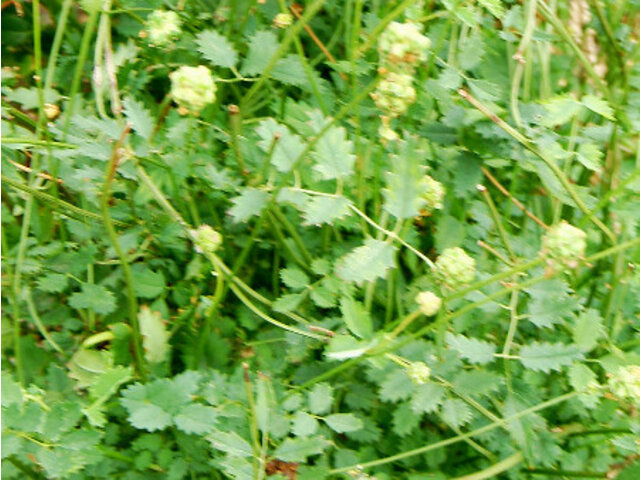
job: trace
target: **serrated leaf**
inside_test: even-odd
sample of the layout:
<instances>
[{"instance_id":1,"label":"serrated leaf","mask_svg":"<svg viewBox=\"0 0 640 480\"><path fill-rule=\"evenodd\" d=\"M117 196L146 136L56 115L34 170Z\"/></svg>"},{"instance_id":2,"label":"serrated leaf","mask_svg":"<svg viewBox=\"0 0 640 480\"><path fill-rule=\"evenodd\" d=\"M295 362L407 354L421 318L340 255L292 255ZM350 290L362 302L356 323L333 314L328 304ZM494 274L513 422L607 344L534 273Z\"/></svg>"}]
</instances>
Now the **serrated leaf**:
<instances>
[{"instance_id":1,"label":"serrated leaf","mask_svg":"<svg viewBox=\"0 0 640 480\"><path fill-rule=\"evenodd\" d=\"M523 346L520 351L520 360L525 367L530 369L547 373L553 370L561 371L561 367L569 365L575 360L584 358L577 346L558 343L541 343L535 342L531 344Z\"/></svg>"},{"instance_id":2,"label":"serrated leaf","mask_svg":"<svg viewBox=\"0 0 640 480\"><path fill-rule=\"evenodd\" d=\"M282 313L290 312L296 309L300 304L306 297L308 293L304 292L300 293L285 294L280 297L274 302L272 306L275 311Z\"/></svg>"},{"instance_id":3,"label":"serrated leaf","mask_svg":"<svg viewBox=\"0 0 640 480\"><path fill-rule=\"evenodd\" d=\"M313 286L311 291L310 296L312 300L318 307L325 308L333 308L336 304L336 294L326 286L327 282L323 281L320 285Z\"/></svg>"},{"instance_id":4,"label":"serrated leaf","mask_svg":"<svg viewBox=\"0 0 640 480\"><path fill-rule=\"evenodd\" d=\"M272 31L258 31L249 39L249 51L242 65L241 74L251 76L261 73L265 68L279 47L277 37Z\"/></svg>"},{"instance_id":5,"label":"serrated leaf","mask_svg":"<svg viewBox=\"0 0 640 480\"><path fill-rule=\"evenodd\" d=\"M257 144L264 152L269 152L272 148L271 161L278 171L283 172L287 172L291 170L299 156L304 151L305 145L302 139L299 135L291 133L288 127L277 122L271 117L260 122L255 131L261 139Z\"/></svg>"},{"instance_id":6,"label":"serrated leaf","mask_svg":"<svg viewBox=\"0 0 640 480\"><path fill-rule=\"evenodd\" d=\"M191 404L182 408L174 418L174 422L179 429L188 434L202 435L211 431L217 423L215 410L211 407L199 404Z\"/></svg>"},{"instance_id":7,"label":"serrated leaf","mask_svg":"<svg viewBox=\"0 0 640 480\"><path fill-rule=\"evenodd\" d=\"M319 426L319 422L314 417L307 413L302 411L298 411L295 415L293 419L292 429L292 433L297 436L309 436L315 434Z\"/></svg>"},{"instance_id":8,"label":"serrated leaf","mask_svg":"<svg viewBox=\"0 0 640 480\"><path fill-rule=\"evenodd\" d=\"M206 437L214 448L222 451L233 457L249 457L253 456L253 450L250 444L243 438L233 431L229 433L221 431L216 431L213 433Z\"/></svg>"},{"instance_id":9,"label":"serrated leaf","mask_svg":"<svg viewBox=\"0 0 640 480\"><path fill-rule=\"evenodd\" d=\"M576 153L576 157L581 164L586 168L592 171L600 171L602 168L602 160L604 156L604 152L594 143L584 143L579 145Z\"/></svg>"},{"instance_id":10,"label":"serrated leaf","mask_svg":"<svg viewBox=\"0 0 640 480\"><path fill-rule=\"evenodd\" d=\"M604 337L603 319L598 311L594 309L587 309L578 316L573 327L573 338L575 343L581 351L586 353L594 349L597 345L600 338Z\"/></svg>"},{"instance_id":11,"label":"serrated leaf","mask_svg":"<svg viewBox=\"0 0 640 480\"><path fill-rule=\"evenodd\" d=\"M324 180L328 180L349 177L353 172L353 168L356 158L353 152L353 143L347 139L346 128L335 126L330 128L317 142L313 151L312 156L315 161L314 170L318 172Z\"/></svg>"},{"instance_id":12,"label":"serrated leaf","mask_svg":"<svg viewBox=\"0 0 640 480\"><path fill-rule=\"evenodd\" d=\"M142 306L138 314L138 320L143 342L143 346L145 351L145 358L151 363L158 363L166 360L170 347L168 341L170 337L160 313L156 311L151 311L148 306Z\"/></svg>"},{"instance_id":13,"label":"serrated leaf","mask_svg":"<svg viewBox=\"0 0 640 480\"><path fill-rule=\"evenodd\" d=\"M404 369L395 369L387 374L380 385L380 397L383 401L392 402L396 402L407 399L412 393L415 386L407 374Z\"/></svg>"},{"instance_id":14,"label":"serrated leaf","mask_svg":"<svg viewBox=\"0 0 640 480\"><path fill-rule=\"evenodd\" d=\"M319 415L327 413L330 410L333 399L333 389L328 383L318 383L308 393L308 398L309 408L312 413Z\"/></svg>"},{"instance_id":15,"label":"serrated leaf","mask_svg":"<svg viewBox=\"0 0 640 480\"><path fill-rule=\"evenodd\" d=\"M130 380L133 374L133 369L130 367L124 367L119 365L108 370L95 379L89 387L89 394L94 401L86 408L83 411L92 425L98 427L103 427L107 424L107 419L104 413L104 404L111 396L115 394L120 386Z\"/></svg>"},{"instance_id":16,"label":"serrated leaf","mask_svg":"<svg viewBox=\"0 0 640 480\"><path fill-rule=\"evenodd\" d=\"M150 299L155 298L163 293L166 286L164 275L160 272L155 272L146 266L141 264L136 264L131 268L134 284L134 291L138 297Z\"/></svg>"},{"instance_id":17,"label":"serrated leaf","mask_svg":"<svg viewBox=\"0 0 640 480\"><path fill-rule=\"evenodd\" d=\"M119 365L117 365L103 373L89 386L89 393L91 398L95 400L106 399L115 394L119 387L119 386L128 381L132 378L133 372L132 368Z\"/></svg>"},{"instance_id":18,"label":"serrated leaf","mask_svg":"<svg viewBox=\"0 0 640 480\"><path fill-rule=\"evenodd\" d=\"M37 283L37 288L40 290L51 293L57 293L61 292L67 288L69 279L66 275L62 274L55 273L51 273L46 275L39 277Z\"/></svg>"},{"instance_id":19,"label":"serrated leaf","mask_svg":"<svg viewBox=\"0 0 640 480\"><path fill-rule=\"evenodd\" d=\"M229 210L229 214L233 217L233 221L237 223L245 222L253 216L259 215L266 206L269 199L269 194L262 190L247 188L241 194L241 195L232 199L233 207Z\"/></svg>"},{"instance_id":20,"label":"serrated leaf","mask_svg":"<svg viewBox=\"0 0 640 480\"><path fill-rule=\"evenodd\" d=\"M380 240L372 239L366 239L364 245L356 248L351 252L341 258L338 262L335 270L337 275L344 280L354 282L360 284L365 281L373 281L380 277L385 278L388 269L394 267L394 261L395 247L388 243Z\"/></svg>"},{"instance_id":21,"label":"serrated leaf","mask_svg":"<svg viewBox=\"0 0 640 480\"><path fill-rule=\"evenodd\" d=\"M287 438L285 440L276 450L272 455L283 462L305 462L309 456L316 455L322 453L329 444L325 438L321 436L314 437L309 437Z\"/></svg>"},{"instance_id":22,"label":"serrated leaf","mask_svg":"<svg viewBox=\"0 0 640 480\"><path fill-rule=\"evenodd\" d=\"M106 315L112 312L116 309L116 302L113 293L103 286L89 283L82 283L81 292L76 292L70 296L68 302L70 306L76 309L91 309L96 313L102 315Z\"/></svg>"},{"instance_id":23,"label":"serrated leaf","mask_svg":"<svg viewBox=\"0 0 640 480\"><path fill-rule=\"evenodd\" d=\"M470 408L467 403L460 399L448 399L443 402L441 410L441 419L450 426L456 428L464 425L470 421L472 417L472 413Z\"/></svg>"},{"instance_id":24,"label":"serrated leaf","mask_svg":"<svg viewBox=\"0 0 640 480\"><path fill-rule=\"evenodd\" d=\"M294 267L288 267L280 270L280 277L284 284L291 289L298 290L306 288L310 284L310 280L306 273L299 269Z\"/></svg>"},{"instance_id":25,"label":"serrated leaf","mask_svg":"<svg viewBox=\"0 0 640 480\"><path fill-rule=\"evenodd\" d=\"M145 109L143 104L128 96L124 98L122 102L124 115L125 115L135 131L142 137L148 140L151 136L154 126L154 121L149 111Z\"/></svg>"},{"instance_id":26,"label":"serrated leaf","mask_svg":"<svg viewBox=\"0 0 640 480\"><path fill-rule=\"evenodd\" d=\"M371 338L373 331L372 321L369 313L360 302L357 301L350 297L343 297L340 302L340 307L343 318L347 327L352 333L360 338L367 339Z\"/></svg>"},{"instance_id":27,"label":"serrated leaf","mask_svg":"<svg viewBox=\"0 0 640 480\"><path fill-rule=\"evenodd\" d=\"M22 407L23 399L23 393L19 383L14 380L12 376L8 372L2 371L1 374L1 403L2 407L8 407L15 404Z\"/></svg>"},{"instance_id":28,"label":"serrated leaf","mask_svg":"<svg viewBox=\"0 0 640 480\"><path fill-rule=\"evenodd\" d=\"M223 36L213 30L207 30L198 34L196 38L198 49L208 61L217 66L228 68L234 67L238 61L238 56L232 44Z\"/></svg>"},{"instance_id":29,"label":"serrated leaf","mask_svg":"<svg viewBox=\"0 0 640 480\"><path fill-rule=\"evenodd\" d=\"M609 120L614 121L614 111L611 107L607 101L602 98L591 95L586 95L582 97L581 102L585 107L594 112L604 117Z\"/></svg>"},{"instance_id":30,"label":"serrated leaf","mask_svg":"<svg viewBox=\"0 0 640 480\"><path fill-rule=\"evenodd\" d=\"M578 305L577 299L568 294L569 288L564 280L555 279L533 285L525 290L532 297L528 307L529 315L528 319L537 326L542 328L547 327L551 327L555 324L563 321L564 318L569 316Z\"/></svg>"},{"instance_id":31,"label":"serrated leaf","mask_svg":"<svg viewBox=\"0 0 640 480\"><path fill-rule=\"evenodd\" d=\"M324 418L324 420L329 427L336 432L339 433L351 432L359 430L364 427L362 420L351 413L339 413L330 415Z\"/></svg>"},{"instance_id":32,"label":"serrated leaf","mask_svg":"<svg viewBox=\"0 0 640 480\"><path fill-rule=\"evenodd\" d=\"M505 10L501 0L478 0L478 3L488 10L491 14L500 19L504 16Z\"/></svg>"},{"instance_id":33,"label":"serrated leaf","mask_svg":"<svg viewBox=\"0 0 640 480\"><path fill-rule=\"evenodd\" d=\"M416 386L410 402L412 410L416 413L430 413L435 412L444 400L446 391L441 385L430 382Z\"/></svg>"},{"instance_id":34,"label":"serrated leaf","mask_svg":"<svg viewBox=\"0 0 640 480\"><path fill-rule=\"evenodd\" d=\"M595 373L590 368L585 365L580 363L576 363L571 366L568 372L569 382L576 391L582 391L596 383L597 377Z\"/></svg>"},{"instance_id":35,"label":"serrated leaf","mask_svg":"<svg viewBox=\"0 0 640 480\"><path fill-rule=\"evenodd\" d=\"M390 168L385 177L387 186L383 191L385 199L384 209L396 217L402 219L417 216L426 203L424 198L428 185L425 180L425 168L421 159L407 148L402 148L402 155L392 156Z\"/></svg>"},{"instance_id":36,"label":"serrated leaf","mask_svg":"<svg viewBox=\"0 0 640 480\"><path fill-rule=\"evenodd\" d=\"M171 415L161 407L152 403L147 396L147 390L144 385L136 384L127 388L122 394L121 403L126 408L129 413L129 422L136 428L149 431L161 430L171 425L172 421Z\"/></svg>"},{"instance_id":37,"label":"serrated leaf","mask_svg":"<svg viewBox=\"0 0 640 480\"><path fill-rule=\"evenodd\" d=\"M298 55L291 54L286 56L278 61L271 72L271 76L275 79L285 84L290 85L301 86L307 82L307 78L305 70Z\"/></svg>"},{"instance_id":38,"label":"serrated leaf","mask_svg":"<svg viewBox=\"0 0 640 480\"><path fill-rule=\"evenodd\" d=\"M306 225L313 225L332 224L335 220L343 218L350 214L350 209L351 201L344 197L340 196L335 197L323 196L313 196L307 201L302 209Z\"/></svg>"},{"instance_id":39,"label":"serrated leaf","mask_svg":"<svg viewBox=\"0 0 640 480\"><path fill-rule=\"evenodd\" d=\"M446 335L446 341L449 346L457 351L460 355L471 363L482 364L488 363L494 360L494 354L496 350L496 346L484 341L473 338L468 338L463 335L456 335L449 332Z\"/></svg>"},{"instance_id":40,"label":"serrated leaf","mask_svg":"<svg viewBox=\"0 0 640 480\"><path fill-rule=\"evenodd\" d=\"M402 437L407 435L417 428L420 422L421 415L412 409L409 403L402 403L393 411L392 426L393 432Z\"/></svg>"},{"instance_id":41,"label":"serrated leaf","mask_svg":"<svg viewBox=\"0 0 640 480\"><path fill-rule=\"evenodd\" d=\"M582 110L582 104L567 94L562 96L557 96L546 101L544 104L547 113L542 119L541 124L548 127L554 127L566 123L570 120Z\"/></svg>"}]
</instances>

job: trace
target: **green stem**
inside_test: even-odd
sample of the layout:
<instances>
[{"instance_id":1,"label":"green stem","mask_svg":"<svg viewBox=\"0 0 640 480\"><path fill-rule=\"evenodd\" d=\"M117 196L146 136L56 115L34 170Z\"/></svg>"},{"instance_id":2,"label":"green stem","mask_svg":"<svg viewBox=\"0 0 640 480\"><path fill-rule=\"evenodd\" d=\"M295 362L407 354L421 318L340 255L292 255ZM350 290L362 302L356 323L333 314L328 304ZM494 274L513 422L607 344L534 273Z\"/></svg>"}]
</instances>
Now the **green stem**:
<instances>
[{"instance_id":1,"label":"green stem","mask_svg":"<svg viewBox=\"0 0 640 480\"><path fill-rule=\"evenodd\" d=\"M308 24L311 19L323 6L325 0L316 0L306 8L303 17L288 29L284 39L277 50L264 68L260 77L249 90L241 101L240 109L244 110L250 100L262 87L269 77L272 71L275 67L278 61L287 51L295 36L299 35L300 31Z\"/></svg>"},{"instance_id":2,"label":"green stem","mask_svg":"<svg viewBox=\"0 0 640 480\"><path fill-rule=\"evenodd\" d=\"M597 226L607 235L612 244L616 243L616 237L606 225L590 211L584 202L577 193L567 178L562 171L552 159L550 159L533 145L531 141L500 118L484 105L472 96L464 89L459 89L458 93L465 99L490 119L498 126L520 143L528 150L541 159L549 168L556 177L580 210Z\"/></svg>"},{"instance_id":3,"label":"green stem","mask_svg":"<svg viewBox=\"0 0 640 480\"><path fill-rule=\"evenodd\" d=\"M500 474L514 467L523 461L523 455L519 452L516 453L497 463L486 469L467 475L453 479L451 480L482 480L495 478Z\"/></svg>"},{"instance_id":4,"label":"green stem","mask_svg":"<svg viewBox=\"0 0 640 480\"><path fill-rule=\"evenodd\" d=\"M214 268L216 272L216 283L214 295L210 309L206 315L202 331L199 332L199 336L193 369L199 368L204 352L205 347L210 335L212 328L212 323L214 316L218 313L223 294L225 290L224 285L223 274L218 265L214 263Z\"/></svg>"},{"instance_id":5,"label":"green stem","mask_svg":"<svg viewBox=\"0 0 640 480\"><path fill-rule=\"evenodd\" d=\"M347 472L352 469L368 469L373 467L390 463L424 453L463 441L493 430L499 427L506 427L510 422L566 401L578 395L575 391L554 398L524 410L505 418L474 430L465 434L459 435L428 445L387 457L355 465L352 465L331 470L329 473L332 474Z\"/></svg>"},{"instance_id":6,"label":"green stem","mask_svg":"<svg viewBox=\"0 0 640 480\"><path fill-rule=\"evenodd\" d=\"M27 304L28 309L35 324L38 330L45 340L59 353L64 353L60 347L51 336L44 325L42 323L35 306L29 289L25 289L25 300Z\"/></svg>"},{"instance_id":7,"label":"green stem","mask_svg":"<svg viewBox=\"0 0 640 480\"><path fill-rule=\"evenodd\" d=\"M106 169L105 178L101 201L103 222L108 234L111 243L117 255L120 259L124 275L127 295L129 319L132 330L134 353L134 362L137 373L143 381L146 381L147 375L145 361L142 348L142 341L138 321L138 304L135 292L132 273L126 256L119 242L118 237L109 212L110 188L112 180L115 176L118 164L119 154L119 150L131 128L128 123L118 140L114 145L111 156Z\"/></svg>"},{"instance_id":8,"label":"green stem","mask_svg":"<svg viewBox=\"0 0 640 480\"><path fill-rule=\"evenodd\" d=\"M64 35L70 10L74 0L64 0L62 4L52 45L47 65L47 73L45 81L45 91L51 88L53 84L54 77L57 60Z\"/></svg>"},{"instance_id":9,"label":"green stem","mask_svg":"<svg viewBox=\"0 0 640 480\"><path fill-rule=\"evenodd\" d=\"M89 13L89 17L85 26L78 58L72 81L67 110L63 125L62 139L65 140L68 133L71 118L73 115L84 68L88 54L90 45L94 30L95 30L100 12L100 8L93 8ZM53 176L57 175L57 171L52 171Z\"/></svg>"}]
</instances>

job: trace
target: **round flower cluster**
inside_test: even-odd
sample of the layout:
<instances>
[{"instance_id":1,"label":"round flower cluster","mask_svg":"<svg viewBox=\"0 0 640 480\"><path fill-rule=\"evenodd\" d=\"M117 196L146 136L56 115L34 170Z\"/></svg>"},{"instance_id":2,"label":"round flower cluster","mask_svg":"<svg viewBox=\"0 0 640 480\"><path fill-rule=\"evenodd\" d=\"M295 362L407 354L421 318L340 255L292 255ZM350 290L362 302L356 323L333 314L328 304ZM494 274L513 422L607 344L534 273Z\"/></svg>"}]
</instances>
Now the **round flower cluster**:
<instances>
[{"instance_id":1,"label":"round flower cluster","mask_svg":"<svg viewBox=\"0 0 640 480\"><path fill-rule=\"evenodd\" d=\"M150 14L147 20L148 39L151 44L159 46L170 43L180 32L180 20L177 14L172 11L168 11L156 10Z\"/></svg>"},{"instance_id":2,"label":"round flower cluster","mask_svg":"<svg viewBox=\"0 0 640 480\"><path fill-rule=\"evenodd\" d=\"M620 399L626 399L640 405L640 365L629 365L618 369L616 373L611 376L608 383L611 391L614 395Z\"/></svg>"},{"instance_id":3,"label":"round flower cluster","mask_svg":"<svg viewBox=\"0 0 640 480\"><path fill-rule=\"evenodd\" d=\"M446 286L454 289L463 285L470 283L475 278L475 260L471 257L461 248L457 247L445 249L435 262L436 270L436 275L441 282Z\"/></svg>"},{"instance_id":4,"label":"round flower cluster","mask_svg":"<svg viewBox=\"0 0 640 480\"><path fill-rule=\"evenodd\" d=\"M273 19L273 26L277 28L285 28L291 25L293 21L293 15L292 15L288 13L278 13Z\"/></svg>"},{"instance_id":5,"label":"round flower cluster","mask_svg":"<svg viewBox=\"0 0 640 480\"><path fill-rule=\"evenodd\" d=\"M412 76L408 74L391 72L385 78L381 80L372 96L373 100L380 109L393 116L397 116L406 112L409 106L415 101L416 93L412 85Z\"/></svg>"},{"instance_id":6,"label":"round flower cluster","mask_svg":"<svg viewBox=\"0 0 640 480\"><path fill-rule=\"evenodd\" d=\"M426 191L422 198L426 201L426 207L430 210L442 209L442 204L445 194L445 190L443 185L427 174L424 179L426 186Z\"/></svg>"},{"instance_id":7,"label":"round flower cluster","mask_svg":"<svg viewBox=\"0 0 640 480\"><path fill-rule=\"evenodd\" d=\"M193 67L187 66L181 66L180 68L169 75L172 83L171 94L173 98L180 107L180 114L193 113L197 115L204 107L215 101L217 88L212 77L209 69L204 66Z\"/></svg>"},{"instance_id":8,"label":"round flower cluster","mask_svg":"<svg viewBox=\"0 0 640 480\"><path fill-rule=\"evenodd\" d=\"M191 230L191 234L193 235L194 239L193 239L195 248L198 253L210 254L216 251L221 245L223 240L221 234L210 226L202 223L196 230Z\"/></svg>"},{"instance_id":9,"label":"round flower cluster","mask_svg":"<svg viewBox=\"0 0 640 480\"><path fill-rule=\"evenodd\" d=\"M403 71L408 73L412 73L417 65L425 61L427 57L427 51L431 44L430 40L421 33L417 25L413 23L407 23L391 22L387 27L380 37L378 48L382 66L392 71Z\"/></svg>"},{"instance_id":10,"label":"round flower cluster","mask_svg":"<svg viewBox=\"0 0 640 480\"><path fill-rule=\"evenodd\" d=\"M437 295L430 291L423 291L417 295L415 300L418 305L421 312L427 317L435 315L439 310L443 301Z\"/></svg>"},{"instance_id":11,"label":"round flower cluster","mask_svg":"<svg viewBox=\"0 0 640 480\"><path fill-rule=\"evenodd\" d=\"M586 233L580 229L575 227L564 221L548 229L542 240L542 245L541 254L549 258L552 263L557 263L563 266L574 268L578 265L579 260L584 257L586 246Z\"/></svg>"},{"instance_id":12,"label":"round flower cluster","mask_svg":"<svg viewBox=\"0 0 640 480\"><path fill-rule=\"evenodd\" d=\"M410 362L406 368L407 375L408 375L414 384L418 385L425 384L429 380L431 372L430 368L423 362Z\"/></svg>"}]
</instances>

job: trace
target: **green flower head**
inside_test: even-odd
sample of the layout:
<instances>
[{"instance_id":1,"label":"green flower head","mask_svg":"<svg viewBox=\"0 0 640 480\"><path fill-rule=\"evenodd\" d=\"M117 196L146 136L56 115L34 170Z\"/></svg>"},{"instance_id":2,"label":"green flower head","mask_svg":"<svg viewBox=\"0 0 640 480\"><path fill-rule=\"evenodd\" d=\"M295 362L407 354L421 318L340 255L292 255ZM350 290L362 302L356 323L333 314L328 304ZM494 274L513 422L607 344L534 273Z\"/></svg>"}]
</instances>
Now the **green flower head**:
<instances>
[{"instance_id":1,"label":"green flower head","mask_svg":"<svg viewBox=\"0 0 640 480\"><path fill-rule=\"evenodd\" d=\"M382 65L391 71L403 71L412 72L417 65L424 62L427 57L427 52L431 44L430 40L420 32L417 24L411 23L407 23L391 22L386 28L380 37L378 48Z\"/></svg>"},{"instance_id":2,"label":"green flower head","mask_svg":"<svg viewBox=\"0 0 640 480\"><path fill-rule=\"evenodd\" d=\"M439 280L446 286L452 288L456 288L472 282L475 276L475 260L471 257L461 248L457 247L445 249L435 262L436 268L436 274Z\"/></svg>"},{"instance_id":3,"label":"green flower head","mask_svg":"<svg viewBox=\"0 0 640 480\"><path fill-rule=\"evenodd\" d=\"M435 315L439 310L441 306L442 302L441 298L437 296L437 295L430 291L423 291L417 295L415 300L418 305L420 310L424 315L429 317Z\"/></svg>"},{"instance_id":4,"label":"green flower head","mask_svg":"<svg viewBox=\"0 0 640 480\"><path fill-rule=\"evenodd\" d=\"M171 94L173 98L183 110L196 114L206 106L215 101L216 97L215 93L217 89L209 69L204 66L193 67L187 66L183 66L169 75L172 83Z\"/></svg>"},{"instance_id":5,"label":"green flower head","mask_svg":"<svg viewBox=\"0 0 640 480\"><path fill-rule=\"evenodd\" d=\"M148 39L151 44L159 46L165 45L171 42L180 32L180 20L177 14L172 11L168 11L156 10L148 17L147 21Z\"/></svg>"},{"instance_id":6,"label":"green flower head","mask_svg":"<svg viewBox=\"0 0 640 480\"><path fill-rule=\"evenodd\" d=\"M196 229L191 231L193 238L195 248L198 253L213 253L221 246L223 239L220 233L219 233L209 225L203 224Z\"/></svg>"},{"instance_id":7,"label":"green flower head","mask_svg":"<svg viewBox=\"0 0 640 480\"><path fill-rule=\"evenodd\" d=\"M553 261L567 267L574 268L578 265L579 260L583 258L586 250L586 233L580 229L575 227L564 221L551 227L546 233L542 240L542 247L541 254L547 257Z\"/></svg>"},{"instance_id":8,"label":"green flower head","mask_svg":"<svg viewBox=\"0 0 640 480\"><path fill-rule=\"evenodd\" d=\"M397 116L405 113L409 106L415 101L416 93L412 85L412 79L411 75L392 72L382 79L378 85L375 92L371 95L378 108L391 116Z\"/></svg>"}]
</instances>

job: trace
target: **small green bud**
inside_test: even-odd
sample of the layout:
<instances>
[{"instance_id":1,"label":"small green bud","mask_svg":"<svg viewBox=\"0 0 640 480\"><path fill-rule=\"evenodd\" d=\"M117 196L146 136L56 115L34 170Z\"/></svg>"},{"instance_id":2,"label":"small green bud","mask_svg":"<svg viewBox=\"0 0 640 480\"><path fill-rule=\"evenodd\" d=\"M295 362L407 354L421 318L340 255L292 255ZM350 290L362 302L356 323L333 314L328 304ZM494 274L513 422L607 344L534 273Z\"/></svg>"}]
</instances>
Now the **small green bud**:
<instances>
[{"instance_id":1,"label":"small green bud","mask_svg":"<svg viewBox=\"0 0 640 480\"><path fill-rule=\"evenodd\" d=\"M407 374L410 378L414 384L418 385L425 384L429 380L431 372L430 368L423 362L410 362L406 368Z\"/></svg>"},{"instance_id":2,"label":"small green bud","mask_svg":"<svg viewBox=\"0 0 640 480\"><path fill-rule=\"evenodd\" d=\"M421 33L417 25L413 23L407 23L391 22L386 28L380 37L378 48L381 64L385 67L392 71L405 71L412 72L417 65L424 62L427 57L427 52L431 44L430 40Z\"/></svg>"},{"instance_id":3,"label":"small green bud","mask_svg":"<svg viewBox=\"0 0 640 480\"><path fill-rule=\"evenodd\" d=\"M443 208L442 202L444 198L445 194L445 190L443 185L427 174L424 179L426 187L426 191L423 197L426 201L426 207L430 210L434 210Z\"/></svg>"},{"instance_id":4,"label":"small green bud","mask_svg":"<svg viewBox=\"0 0 640 480\"><path fill-rule=\"evenodd\" d=\"M417 295L415 300L418 305L420 310L425 316L429 317L435 315L439 310L441 306L442 302L441 298L437 296L437 295L430 291L423 291Z\"/></svg>"},{"instance_id":5,"label":"small green bud","mask_svg":"<svg viewBox=\"0 0 640 480\"><path fill-rule=\"evenodd\" d=\"M630 400L639 405L640 405L640 366L636 365L628 365L630 366L619 367L616 373L611 376L608 383L611 391L614 395L620 399L625 399Z\"/></svg>"},{"instance_id":6,"label":"small green bud","mask_svg":"<svg viewBox=\"0 0 640 480\"><path fill-rule=\"evenodd\" d=\"M215 93L217 89L209 69L204 66L193 67L187 66L183 66L169 75L172 83L171 94L173 98L184 111L196 114L206 106L215 101L216 97Z\"/></svg>"},{"instance_id":7,"label":"small green bud","mask_svg":"<svg viewBox=\"0 0 640 480\"><path fill-rule=\"evenodd\" d=\"M213 253L219 248L223 240L221 234L210 226L202 223L197 229L191 231L194 238L194 247L198 253Z\"/></svg>"},{"instance_id":8,"label":"small green bud","mask_svg":"<svg viewBox=\"0 0 640 480\"><path fill-rule=\"evenodd\" d=\"M392 72L380 81L375 92L371 95L378 108L392 116L397 116L404 113L415 100L416 96L415 90L412 86L412 79L411 75Z\"/></svg>"},{"instance_id":9,"label":"small green bud","mask_svg":"<svg viewBox=\"0 0 640 480\"><path fill-rule=\"evenodd\" d=\"M436 274L440 281L447 287L454 288L470 283L475 278L475 260L471 257L461 248L457 247L445 249L435 262L436 268Z\"/></svg>"},{"instance_id":10,"label":"small green bud","mask_svg":"<svg viewBox=\"0 0 640 480\"><path fill-rule=\"evenodd\" d=\"M168 11L156 10L150 14L147 20L148 39L151 44L160 46L170 43L180 32L180 20L177 14L172 11Z\"/></svg>"},{"instance_id":11,"label":"small green bud","mask_svg":"<svg viewBox=\"0 0 640 480\"><path fill-rule=\"evenodd\" d=\"M586 233L580 229L575 227L564 221L551 227L546 233L542 240L542 245L541 254L567 267L574 268L578 265L579 260L584 257L586 246Z\"/></svg>"},{"instance_id":12,"label":"small green bud","mask_svg":"<svg viewBox=\"0 0 640 480\"><path fill-rule=\"evenodd\" d=\"M291 14L287 13L279 13L274 17L273 22L274 27L279 28L286 28L292 24L293 22L293 17Z\"/></svg>"}]
</instances>

